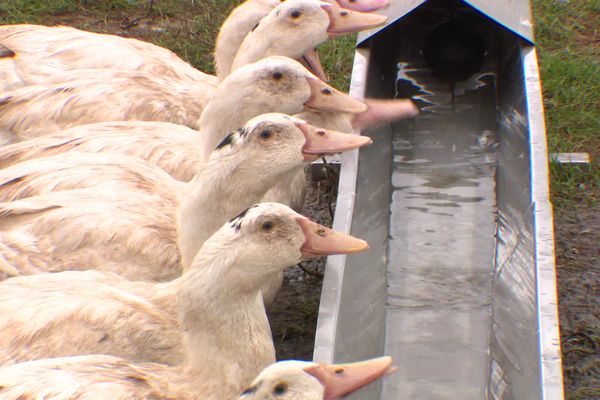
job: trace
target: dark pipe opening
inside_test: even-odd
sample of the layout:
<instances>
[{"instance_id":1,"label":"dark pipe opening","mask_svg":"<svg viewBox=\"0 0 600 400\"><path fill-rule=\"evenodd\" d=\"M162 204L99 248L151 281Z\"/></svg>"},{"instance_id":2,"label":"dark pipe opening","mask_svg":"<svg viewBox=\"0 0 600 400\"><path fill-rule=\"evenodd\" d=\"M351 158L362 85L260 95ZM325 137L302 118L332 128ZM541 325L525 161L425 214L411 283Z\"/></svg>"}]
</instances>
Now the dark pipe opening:
<instances>
[{"instance_id":1,"label":"dark pipe opening","mask_svg":"<svg viewBox=\"0 0 600 400\"><path fill-rule=\"evenodd\" d=\"M427 64L432 70L434 76L443 82L453 83L465 80L475 73L480 70L484 62L486 51L485 45L481 36L462 23L456 20L444 22L433 29L426 37L424 46L422 50L423 56Z\"/></svg>"}]
</instances>

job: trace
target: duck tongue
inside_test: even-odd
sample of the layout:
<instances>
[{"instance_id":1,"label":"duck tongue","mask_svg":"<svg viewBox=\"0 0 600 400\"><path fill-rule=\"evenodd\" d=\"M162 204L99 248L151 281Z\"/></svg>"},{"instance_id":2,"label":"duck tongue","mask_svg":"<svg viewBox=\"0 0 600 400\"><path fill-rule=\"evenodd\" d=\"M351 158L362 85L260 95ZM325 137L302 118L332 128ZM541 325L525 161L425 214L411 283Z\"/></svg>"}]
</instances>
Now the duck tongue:
<instances>
[{"instance_id":1,"label":"duck tongue","mask_svg":"<svg viewBox=\"0 0 600 400\"><path fill-rule=\"evenodd\" d=\"M324 400L332 400L337 399L356 390L361 387L385 375L394 372L395 368L391 366L392 358L388 356L364 361L346 364L313 364L305 368L304 371L312 375L319 380L325 388Z\"/></svg>"},{"instance_id":2,"label":"duck tongue","mask_svg":"<svg viewBox=\"0 0 600 400\"><path fill-rule=\"evenodd\" d=\"M354 253L363 251L369 248L368 244L363 240L338 232L314 222L305 217L299 217L295 219L303 231L305 237L305 241L301 249L302 256L305 258L316 258L329 255Z\"/></svg>"},{"instance_id":3,"label":"duck tongue","mask_svg":"<svg viewBox=\"0 0 600 400\"><path fill-rule=\"evenodd\" d=\"M318 77L324 82L328 82L329 79L321 64L319 55L316 49L311 49L305 53L299 61L310 71Z\"/></svg>"},{"instance_id":4,"label":"duck tongue","mask_svg":"<svg viewBox=\"0 0 600 400\"><path fill-rule=\"evenodd\" d=\"M321 155L334 154L356 149L364 145L372 143L372 141L369 137L352 134L348 134L326 129L315 127L303 121L299 121L294 124L301 130L305 137L305 144L302 150L305 161L314 161Z\"/></svg>"}]
</instances>

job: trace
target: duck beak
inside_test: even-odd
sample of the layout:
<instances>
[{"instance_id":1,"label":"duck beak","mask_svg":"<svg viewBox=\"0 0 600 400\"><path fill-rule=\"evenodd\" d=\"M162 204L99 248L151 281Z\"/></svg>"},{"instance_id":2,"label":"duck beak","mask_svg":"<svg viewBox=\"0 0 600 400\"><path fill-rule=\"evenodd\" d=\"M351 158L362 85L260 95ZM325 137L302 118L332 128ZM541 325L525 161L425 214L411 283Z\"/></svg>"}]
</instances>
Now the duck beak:
<instances>
[{"instance_id":1,"label":"duck beak","mask_svg":"<svg viewBox=\"0 0 600 400\"><path fill-rule=\"evenodd\" d=\"M370 12L382 9L389 5L389 0L337 0L337 1L341 7L349 9L356 11L365 12Z\"/></svg>"},{"instance_id":2,"label":"duck beak","mask_svg":"<svg viewBox=\"0 0 600 400\"><path fill-rule=\"evenodd\" d=\"M327 6L323 5L321 6L329 14L330 24L328 28L328 33L330 37L334 37L370 29L384 24L388 20L387 16L378 14L360 12L342 8L335 4L327 4Z\"/></svg>"},{"instance_id":3,"label":"duck beak","mask_svg":"<svg viewBox=\"0 0 600 400\"><path fill-rule=\"evenodd\" d=\"M391 366L392 362L392 358L387 356L360 362L336 365L334 364L313 364L304 368L304 371L312 375L319 380L321 384L325 387L324 396L324 400L331 400L338 399L372 382L384 375L394 372L396 368Z\"/></svg>"},{"instance_id":4,"label":"duck beak","mask_svg":"<svg viewBox=\"0 0 600 400\"><path fill-rule=\"evenodd\" d=\"M303 55L299 61L310 71L314 74L320 79L324 82L328 82L329 79L322 66L319 55L316 49L311 49Z\"/></svg>"},{"instance_id":5,"label":"duck beak","mask_svg":"<svg viewBox=\"0 0 600 400\"><path fill-rule=\"evenodd\" d=\"M296 127L301 130L305 137L305 143L302 150L305 161L310 162L316 160L319 156L324 155L340 153L356 149L373 142L370 137L352 134L348 134L321 128L317 128L303 121L301 122L295 122Z\"/></svg>"},{"instance_id":6,"label":"duck beak","mask_svg":"<svg viewBox=\"0 0 600 400\"><path fill-rule=\"evenodd\" d=\"M314 76L310 76L306 78L311 90L311 96L305 104L306 107L314 108L327 111L334 111L354 113L360 113L365 111L369 108L365 104L337 90Z\"/></svg>"},{"instance_id":7,"label":"duck beak","mask_svg":"<svg viewBox=\"0 0 600 400\"><path fill-rule=\"evenodd\" d=\"M363 251L369 248L368 243L361 239L356 238L352 236L343 234L321 225L313 222L305 217L299 217L295 219L303 231L305 237L305 241L301 249L302 258L316 258L329 255L340 254L349 254Z\"/></svg>"}]
</instances>

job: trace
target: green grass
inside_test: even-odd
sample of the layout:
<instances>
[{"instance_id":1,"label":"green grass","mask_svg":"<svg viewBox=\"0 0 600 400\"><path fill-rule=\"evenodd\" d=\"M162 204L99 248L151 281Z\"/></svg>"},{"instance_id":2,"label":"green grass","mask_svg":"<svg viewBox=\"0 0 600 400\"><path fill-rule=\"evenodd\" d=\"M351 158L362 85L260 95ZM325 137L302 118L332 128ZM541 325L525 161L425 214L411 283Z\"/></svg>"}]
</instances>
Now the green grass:
<instances>
[{"instance_id":1,"label":"green grass","mask_svg":"<svg viewBox=\"0 0 600 400\"><path fill-rule=\"evenodd\" d=\"M540 65L544 92L549 148L550 152L589 152L594 162L588 167L577 167L565 165L551 165L553 201L558 208L564 207L571 208L582 204L595 205L600 201L600 172L598 161L600 154L600 42L600 0L572 0L566 4L553 0L534 0L534 8L536 35L540 53Z\"/></svg>"}]
</instances>

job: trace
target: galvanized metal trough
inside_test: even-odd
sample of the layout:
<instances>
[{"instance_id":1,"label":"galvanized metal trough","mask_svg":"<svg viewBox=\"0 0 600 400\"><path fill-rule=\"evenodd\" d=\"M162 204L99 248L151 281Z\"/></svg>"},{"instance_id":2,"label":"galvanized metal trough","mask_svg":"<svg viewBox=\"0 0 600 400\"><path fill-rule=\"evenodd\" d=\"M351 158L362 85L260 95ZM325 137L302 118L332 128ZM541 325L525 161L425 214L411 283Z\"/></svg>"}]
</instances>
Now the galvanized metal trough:
<instances>
[{"instance_id":1,"label":"galvanized metal trough","mask_svg":"<svg viewBox=\"0 0 600 400\"><path fill-rule=\"evenodd\" d=\"M342 362L388 354L394 357L398 372L354 395L355 399L463 399L563 399L555 276L552 207L549 201L548 164L544 119L536 51L532 43L532 18L528 0L397 0L385 12L391 17L387 26L359 37L352 78L351 94L361 97L392 98L413 97L419 101L422 112L418 118L369 132L375 143L359 152L343 155L334 228L368 240L372 249L360 255L329 257L324 280L314 354L315 360Z\"/></svg>"}]
</instances>

